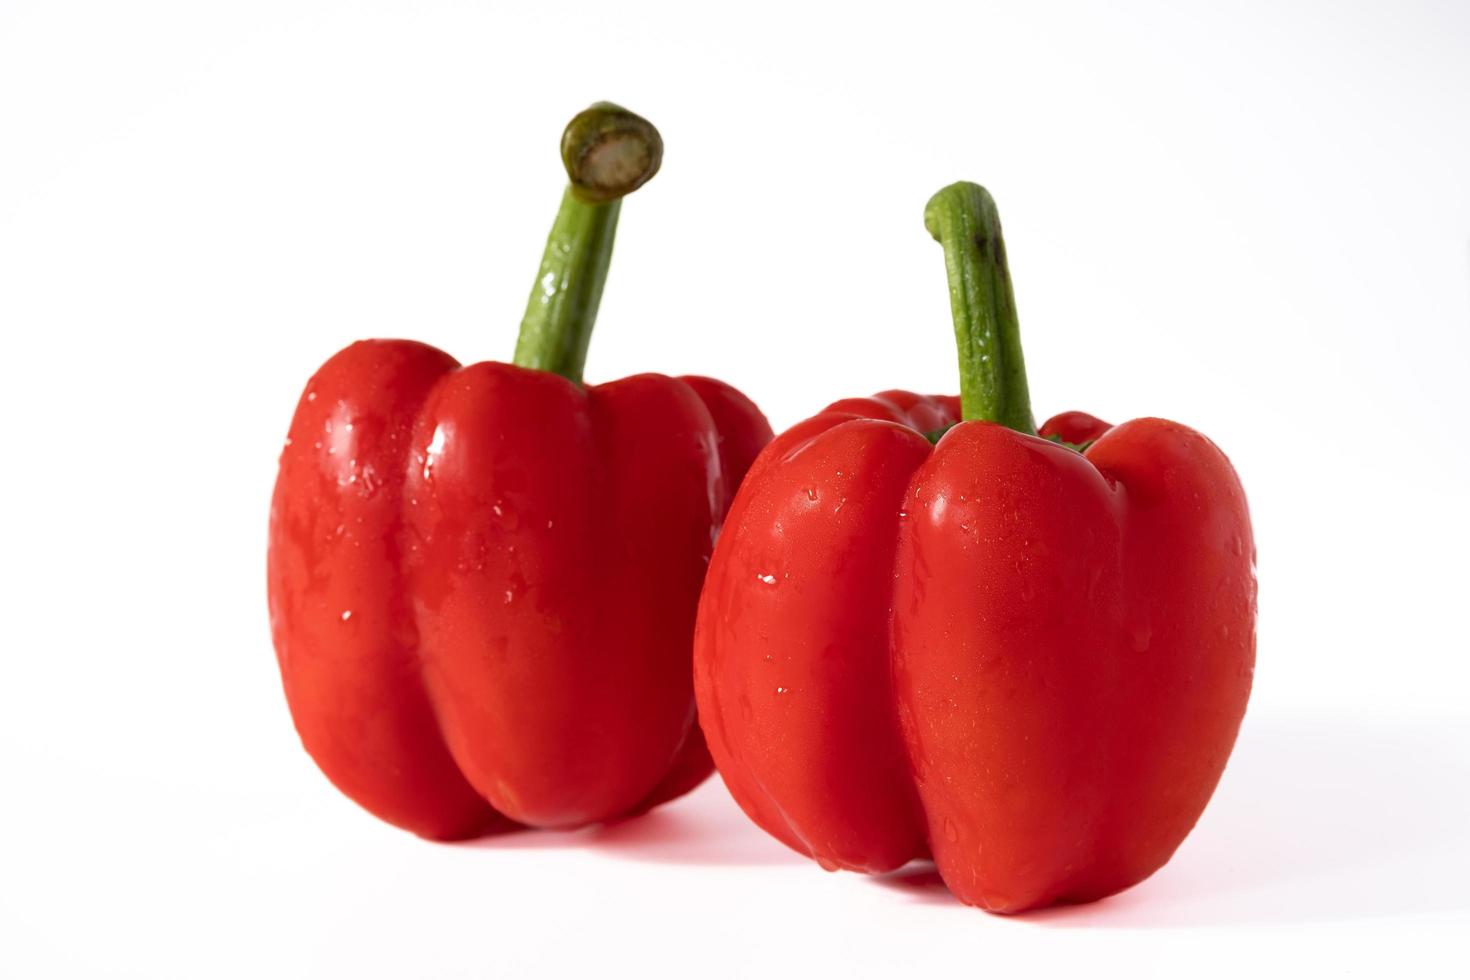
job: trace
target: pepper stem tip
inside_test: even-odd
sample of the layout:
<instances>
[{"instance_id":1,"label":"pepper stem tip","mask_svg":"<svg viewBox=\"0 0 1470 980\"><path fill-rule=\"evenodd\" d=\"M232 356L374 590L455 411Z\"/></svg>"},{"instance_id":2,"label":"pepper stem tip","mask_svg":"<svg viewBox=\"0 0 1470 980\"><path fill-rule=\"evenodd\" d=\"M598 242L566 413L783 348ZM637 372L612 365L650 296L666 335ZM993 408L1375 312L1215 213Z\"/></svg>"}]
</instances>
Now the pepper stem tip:
<instances>
[{"instance_id":1,"label":"pepper stem tip","mask_svg":"<svg viewBox=\"0 0 1470 980\"><path fill-rule=\"evenodd\" d=\"M561 145L562 158L575 196L584 202L598 204L611 202L629 194L651 179L659 171L664 147L659 132L650 122L634 113L608 102L600 102L577 114L565 128Z\"/></svg>"}]
</instances>

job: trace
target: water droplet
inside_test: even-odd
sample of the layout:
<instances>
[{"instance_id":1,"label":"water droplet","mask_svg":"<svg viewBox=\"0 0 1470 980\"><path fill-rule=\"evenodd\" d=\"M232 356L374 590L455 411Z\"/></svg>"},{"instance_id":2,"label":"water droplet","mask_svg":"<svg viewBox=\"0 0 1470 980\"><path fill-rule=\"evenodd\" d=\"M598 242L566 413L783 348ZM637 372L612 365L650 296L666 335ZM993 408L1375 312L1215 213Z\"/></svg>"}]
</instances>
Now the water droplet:
<instances>
[{"instance_id":1,"label":"water droplet","mask_svg":"<svg viewBox=\"0 0 1470 980\"><path fill-rule=\"evenodd\" d=\"M504 600L505 604L509 604L513 602L514 596L513 590L508 589L504 591Z\"/></svg>"},{"instance_id":2,"label":"water droplet","mask_svg":"<svg viewBox=\"0 0 1470 980\"><path fill-rule=\"evenodd\" d=\"M758 580L768 585L774 585L776 582L776 577L772 574L758 574L757 576Z\"/></svg>"},{"instance_id":3,"label":"water droplet","mask_svg":"<svg viewBox=\"0 0 1470 980\"><path fill-rule=\"evenodd\" d=\"M817 501L818 497L817 491L813 488L808 487L805 491L807 498L813 502Z\"/></svg>"},{"instance_id":4,"label":"water droplet","mask_svg":"<svg viewBox=\"0 0 1470 980\"><path fill-rule=\"evenodd\" d=\"M945 838L952 843L958 842L959 837L958 828L950 818L945 818L943 824L943 830Z\"/></svg>"},{"instance_id":5,"label":"water droplet","mask_svg":"<svg viewBox=\"0 0 1470 980\"><path fill-rule=\"evenodd\" d=\"M908 512L905 510L901 510L897 513L900 520L905 520L908 516Z\"/></svg>"},{"instance_id":6,"label":"water droplet","mask_svg":"<svg viewBox=\"0 0 1470 980\"><path fill-rule=\"evenodd\" d=\"M306 400L309 402L314 402L317 397L316 393L313 391L309 391L306 396Z\"/></svg>"},{"instance_id":7,"label":"water droplet","mask_svg":"<svg viewBox=\"0 0 1470 980\"><path fill-rule=\"evenodd\" d=\"M554 520L548 519L546 523L546 528L549 530L554 527Z\"/></svg>"},{"instance_id":8,"label":"water droplet","mask_svg":"<svg viewBox=\"0 0 1470 980\"><path fill-rule=\"evenodd\" d=\"M498 517L503 516L503 512L502 508L498 502L492 506L492 510L494 514Z\"/></svg>"},{"instance_id":9,"label":"water droplet","mask_svg":"<svg viewBox=\"0 0 1470 980\"><path fill-rule=\"evenodd\" d=\"M1243 542L1241 536L1237 534L1232 538L1232 551L1237 556L1241 556L1243 553Z\"/></svg>"},{"instance_id":10,"label":"water droplet","mask_svg":"<svg viewBox=\"0 0 1470 980\"><path fill-rule=\"evenodd\" d=\"M349 620L353 614L351 610L343 610L340 617L343 622L345 622Z\"/></svg>"},{"instance_id":11,"label":"water droplet","mask_svg":"<svg viewBox=\"0 0 1470 980\"><path fill-rule=\"evenodd\" d=\"M783 695L789 692L791 689L783 686L778 686L775 688L775 692L778 696Z\"/></svg>"}]
</instances>

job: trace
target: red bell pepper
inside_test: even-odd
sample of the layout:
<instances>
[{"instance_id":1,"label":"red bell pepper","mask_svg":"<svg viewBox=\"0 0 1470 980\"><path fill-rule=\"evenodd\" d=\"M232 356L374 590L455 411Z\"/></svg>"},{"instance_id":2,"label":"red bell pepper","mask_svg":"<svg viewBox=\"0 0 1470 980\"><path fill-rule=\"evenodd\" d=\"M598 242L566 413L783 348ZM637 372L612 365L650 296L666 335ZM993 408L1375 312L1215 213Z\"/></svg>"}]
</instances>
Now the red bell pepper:
<instances>
[{"instance_id":1,"label":"red bell pepper","mask_svg":"<svg viewBox=\"0 0 1470 980\"><path fill-rule=\"evenodd\" d=\"M571 180L545 251L512 364L485 362L464 367L436 348L403 339L359 341L332 357L307 384L289 431L272 504L268 572L273 636L290 711L307 751L341 791L386 821L430 838L460 838L511 825L574 826L640 811L687 791L707 776L712 766L695 720L689 655L698 592L729 497L772 430L749 399L717 380L644 374L592 387L579 382L611 254L621 199L657 172L662 142L651 124L619 108L601 104L578 116L567 129L562 152Z\"/></svg>"},{"instance_id":2,"label":"red bell pepper","mask_svg":"<svg viewBox=\"0 0 1470 980\"><path fill-rule=\"evenodd\" d=\"M898 390L839 402L778 437L758 458L734 502L705 583L696 633L695 680L701 722L721 774L743 809L768 832L826 867L881 873L930 855L959 900L1001 913L1097 899L1139 882L1165 863L1195 823L1222 773L1246 707L1255 662L1255 552L1243 489L1227 458L1207 437L1176 423L1148 417L1113 427L1081 413L1067 413L1034 430L1006 256L992 199L974 184L956 184L934 196L925 223L944 248L960 355L962 397L925 397Z\"/></svg>"}]
</instances>

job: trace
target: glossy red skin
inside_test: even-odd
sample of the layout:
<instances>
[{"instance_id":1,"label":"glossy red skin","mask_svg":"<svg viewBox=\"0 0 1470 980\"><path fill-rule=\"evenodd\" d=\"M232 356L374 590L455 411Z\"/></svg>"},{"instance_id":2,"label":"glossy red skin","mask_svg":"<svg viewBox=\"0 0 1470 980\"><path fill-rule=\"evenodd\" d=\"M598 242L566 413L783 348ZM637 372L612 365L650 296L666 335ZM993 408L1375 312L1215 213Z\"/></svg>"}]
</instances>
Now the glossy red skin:
<instances>
[{"instance_id":1,"label":"glossy red skin","mask_svg":"<svg viewBox=\"0 0 1470 980\"><path fill-rule=\"evenodd\" d=\"M1173 422L1144 418L1114 427L1074 412L1042 427L1072 441L1098 440L1084 453L986 422L959 422L932 447L924 435L956 422L959 400L888 391L872 399L846 399L776 438L756 460L732 507L705 583L695 640L695 683L702 725L720 772L742 809L773 835L827 867L882 873L931 854L946 884L961 901L1001 913L1096 899L1136 884L1164 864L1196 822L1223 771L1244 713L1254 670L1256 591L1252 535L1243 490L1227 458L1206 437Z\"/></svg>"},{"instance_id":2,"label":"glossy red skin","mask_svg":"<svg viewBox=\"0 0 1470 980\"><path fill-rule=\"evenodd\" d=\"M388 822L433 839L459 839L513 826L570 827L639 812L697 786L713 768L694 717L689 654L697 596L732 489L772 433L758 408L718 380L646 374L585 388L552 374L489 361L464 367L442 351L411 341L363 341L338 352L308 383L291 425L272 504L268 574L273 635L288 703L304 745L326 775L349 797Z\"/></svg>"}]
</instances>

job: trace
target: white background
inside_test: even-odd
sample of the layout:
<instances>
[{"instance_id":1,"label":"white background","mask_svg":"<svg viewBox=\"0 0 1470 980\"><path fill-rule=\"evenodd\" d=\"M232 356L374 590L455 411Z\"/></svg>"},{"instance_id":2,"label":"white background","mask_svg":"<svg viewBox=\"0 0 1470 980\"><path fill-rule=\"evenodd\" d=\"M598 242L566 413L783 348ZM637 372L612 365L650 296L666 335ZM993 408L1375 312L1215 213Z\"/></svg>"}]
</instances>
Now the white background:
<instances>
[{"instance_id":1,"label":"white background","mask_svg":"<svg viewBox=\"0 0 1470 980\"><path fill-rule=\"evenodd\" d=\"M789 3L723 5L388 3L2 3L0 15L0 407L5 429L4 668L0 678L0 974L181 976L864 975L1466 975L1470 929L1470 668L1467 664L1465 381L1470 355L1470 8L1462 3L886 5L836 16ZM606 97L650 116L666 136L665 171L628 203L588 373L596 381L642 370L713 373L743 387L781 429L836 397L890 387L956 389L941 253L920 223L928 194L961 177L989 186L1005 219L1038 417L1077 407L1115 421L1156 413L1200 427L1231 454L1250 494L1261 560L1257 687L1236 753L1212 806L1173 862L1146 884L1105 903L1008 921L957 905L927 878L883 882L817 870L746 823L717 781L644 821L570 835L529 834L473 846L433 846L377 823L335 793L299 748L279 690L264 601L264 529L276 455L301 385L324 357L361 336L416 336L468 360L506 358L563 182L556 141L571 112Z\"/></svg>"}]
</instances>

